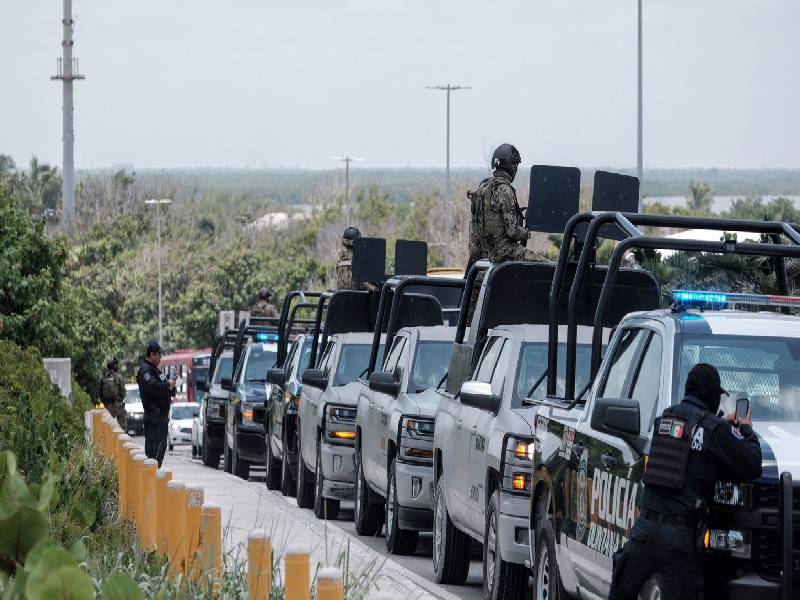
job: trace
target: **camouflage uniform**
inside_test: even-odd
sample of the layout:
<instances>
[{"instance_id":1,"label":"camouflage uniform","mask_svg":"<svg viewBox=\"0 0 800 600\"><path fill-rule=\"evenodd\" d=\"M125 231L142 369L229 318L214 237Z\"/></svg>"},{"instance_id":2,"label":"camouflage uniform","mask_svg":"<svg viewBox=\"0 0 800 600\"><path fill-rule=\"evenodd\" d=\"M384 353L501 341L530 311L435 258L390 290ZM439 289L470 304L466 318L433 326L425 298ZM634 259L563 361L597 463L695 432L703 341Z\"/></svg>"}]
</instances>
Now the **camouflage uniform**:
<instances>
[{"instance_id":1,"label":"camouflage uniform","mask_svg":"<svg viewBox=\"0 0 800 600\"><path fill-rule=\"evenodd\" d=\"M275 307L270 303L266 300L262 298L257 301L251 310L251 316L256 317L278 317L277 311Z\"/></svg>"},{"instance_id":2,"label":"camouflage uniform","mask_svg":"<svg viewBox=\"0 0 800 600\"><path fill-rule=\"evenodd\" d=\"M468 194L471 204L471 215L469 247L470 265L480 258L487 258L493 263L500 263L506 261L522 261L542 262L549 261L544 255L528 249L524 245L528 237L528 230L524 227L522 215L509 174L497 169L492 176L482 181L477 190Z\"/></svg>"},{"instance_id":3,"label":"camouflage uniform","mask_svg":"<svg viewBox=\"0 0 800 600\"><path fill-rule=\"evenodd\" d=\"M116 392L114 399L104 400L104 406L117 421L124 431L126 427L126 415L124 403L125 395L125 387L124 382L120 374L114 371L107 370L104 375L103 379L110 377L114 379L114 385Z\"/></svg>"},{"instance_id":4,"label":"camouflage uniform","mask_svg":"<svg viewBox=\"0 0 800 600\"><path fill-rule=\"evenodd\" d=\"M336 266L337 280L337 290L365 290L364 284L354 279L352 271L353 247L343 246L340 253Z\"/></svg>"}]
</instances>

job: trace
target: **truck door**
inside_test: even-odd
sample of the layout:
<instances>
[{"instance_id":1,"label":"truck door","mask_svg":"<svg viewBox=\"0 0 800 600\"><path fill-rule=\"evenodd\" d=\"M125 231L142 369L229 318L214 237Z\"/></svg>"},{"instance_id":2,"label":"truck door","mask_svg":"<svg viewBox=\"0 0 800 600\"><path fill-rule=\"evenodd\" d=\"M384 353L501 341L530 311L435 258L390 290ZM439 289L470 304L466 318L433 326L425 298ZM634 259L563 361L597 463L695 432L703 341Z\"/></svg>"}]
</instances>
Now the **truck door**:
<instances>
[{"instance_id":1,"label":"truck door","mask_svg":"<svg viewBox=\"0 0 800 600\"><path fill-rule=\"evenodd\" d=\"M301 420L301 445L299 449L301 456L305 461L307 465L316 465L316 429L321 417L319 413L322 407L320 405L324 391L310 386L303 386L301 393L302 397L300 406ZM319 367L329 378L328 388L331 384L332 366L337 344L335 340L329 340L320 360Z\"/></svg>"},{"instance_id":2,"label":"truck door","mask_svg":"<svg viewBox=\"0 0 800 600\"><path fill-rule=\"evenodd\" d=\"M478 433L478 428L486 416L492 417L492 415L473 407L462 404L460 414L456 419L452 439L454 446L449 454L448 477L456 502L452 509L452 516L462 527L471 528L471 506L480 496L479 486L485 485L485 470L484 461L487 430ZM499 393L502 393L502 385L504 378L500 364L501 355L504 355L503 349L511 341L495 334L488 339L481 358L470 380L491 383L495 380L499 386ZM480 456L480 464L474 463L476 456ZM498 392L493 386L493 392ZM478 451L483 448L483 452Z\"/></svg>"},{"instance_id":3,"label":"truck door","mask_svg":"<svg viewBox=\"0 0 800 600\"><path fill-rule=\"evenodd\" d=\"M465 406L462 412L464 427L470 426L469 453L467 467L470 473L468 478L467 503L469 511L469 525L471 530L481 536L485 534L485 519L484 514L487 501L486 492L486 473L489 465L487 455L491 436L498 436L501 440L506 432L496 433L495 415L490 412ZM494 394L504 398L500 412L510 410L510 387L513 383L513 374L509 374L512 353L513 339L503 338L496 343L500 348L490 376L487 369L479 373L479 377L488 377Z\"/></svg>"}]
</instances>

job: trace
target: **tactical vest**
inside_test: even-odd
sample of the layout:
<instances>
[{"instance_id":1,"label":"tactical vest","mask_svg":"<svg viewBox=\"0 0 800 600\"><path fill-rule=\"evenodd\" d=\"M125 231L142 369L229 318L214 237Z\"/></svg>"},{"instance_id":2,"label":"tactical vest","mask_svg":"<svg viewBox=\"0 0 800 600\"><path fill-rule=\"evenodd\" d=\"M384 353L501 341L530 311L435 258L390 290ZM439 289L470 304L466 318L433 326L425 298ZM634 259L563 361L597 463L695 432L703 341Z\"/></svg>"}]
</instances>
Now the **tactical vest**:
<instances>
[{"instance_id":1,"label":"tactical vest","mask_svg":"<svg viewBox=\"0 0 800 600\"><path fill-rule=\"evenodd\" d=\"M696 409L689 411L679 405L666 409L660 418L655 419L651 448L642 482L647 486L652 485L674 490L690 488L701 497L705 496L705 487L713 484L716 477L716 470L710 456L704 454L704 445L692 452L693 440L698 428L704 429L699 435L703 437L707 443L719 421L709 413Z\"/></svg>"}]
</instances>

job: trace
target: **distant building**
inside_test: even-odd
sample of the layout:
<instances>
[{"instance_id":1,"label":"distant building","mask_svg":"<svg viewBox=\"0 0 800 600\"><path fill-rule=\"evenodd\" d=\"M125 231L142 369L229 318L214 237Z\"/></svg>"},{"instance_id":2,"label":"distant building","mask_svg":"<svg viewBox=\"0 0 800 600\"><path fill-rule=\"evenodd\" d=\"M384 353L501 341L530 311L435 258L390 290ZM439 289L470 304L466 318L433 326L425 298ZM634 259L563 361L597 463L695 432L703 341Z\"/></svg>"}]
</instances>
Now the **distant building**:
<instances>
[{"instance_id":1,"label":"distant building","mask_svg":"<svg viewBox=\"0 0 800 600\"><path fill-rule=\"evenodd\" d=\"M256 230L271 229L282 230L287 229L291 223L301 221L307 218L306 214L298 212L289 213L285 212L271 212L263 215L248 225L247 228Z\"/></svg>"}]
</instances>

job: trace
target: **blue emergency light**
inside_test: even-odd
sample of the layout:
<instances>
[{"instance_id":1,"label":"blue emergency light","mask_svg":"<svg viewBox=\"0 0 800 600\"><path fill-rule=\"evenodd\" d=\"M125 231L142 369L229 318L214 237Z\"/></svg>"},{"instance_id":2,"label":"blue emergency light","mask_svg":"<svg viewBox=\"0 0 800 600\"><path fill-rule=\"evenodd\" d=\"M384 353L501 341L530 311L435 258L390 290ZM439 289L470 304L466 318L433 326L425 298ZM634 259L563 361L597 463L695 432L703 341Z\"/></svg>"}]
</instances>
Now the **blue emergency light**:
<instances>
[{"instance_id":1,"label":"blue emergency light","mask_svg":"<svg viewBox=\"0 0 800 600\"><path fill-rule=\"evenodd\" d=\"M800 308L800 297L772 295L767 295L705 291L675 290L672 294L673 298L677 304L688 305L720 304L729 305L749 305Z\"/></svg>"},{"instance_id":2,"label":"blue emergency light","mask_svg":"<svg viewBox=\"0 0 800 600\"><path fill-rule=\"evenodd\" d=\"M261 332L257 332L255 338L256 336L256 341L261 342L275 342L279 341L279 335L274 333Z\"/></svg>"}]
</instances>

